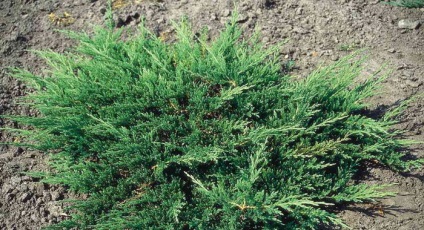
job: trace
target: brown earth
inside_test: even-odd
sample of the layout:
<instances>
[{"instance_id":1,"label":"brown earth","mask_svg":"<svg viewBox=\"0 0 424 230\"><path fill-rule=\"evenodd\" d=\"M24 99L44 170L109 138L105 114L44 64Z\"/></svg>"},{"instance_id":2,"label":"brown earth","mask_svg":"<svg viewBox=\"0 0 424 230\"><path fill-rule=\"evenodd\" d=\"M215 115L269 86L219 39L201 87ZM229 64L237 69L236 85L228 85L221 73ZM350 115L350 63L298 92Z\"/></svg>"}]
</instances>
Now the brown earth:
<instances>
[{"instance_id":1,"label":"brown earth","mask_svg":"<svg viewBox=\"0 0 424 230\"><path fill-rule=\"evenodd\" d=\"M134 28L144 17L149 27L160 36L172 36L170 22L187 15L197 31L206 25L211 31L211 37L215 36L229 18L234 2L238 2L239 22L250 34L256 26L260 31L265 44L273 44L288 39L287 43L281 50L282 64L293 61L296 67L291 74L304 77L318 66L332 62L358 48L365 48L369 58L365 67L364 75L377 71L384 64L393 71L384 84L380 95L372 98L371 103L374 108L382 109L390 107L411 96L424 93L424 26L412 29L399 28L398 22L403 19L424 22L424 9L409 9L394 7L382 4L377 0L247 0L241 1L219 0L202 1L192 0L119 0L114 13L119 26ZM70 47L74 42L58 33L55 29L85 30L89 32L94 24L102 24L107 1L87 0L0 0L0 114L35 114L35 112L17 105L14 99L25 94L26 90L25 86L8 76L6 67L22 67L38 73L45 67L44 63L27 50L41 50L50 49L61 52ZM37 229L65 218L60 201L69 196L63 188L43 184L22 173L29 170L47 170L46 157L41 153L6 145L0 145L0 229ZM383 166L364 166L362 175L357 179L366 183L395 183L389 190L398 192L397 196L384 199L375 204L364 204L340 208L340 216L354 229L400 229L407 230L424 229L424 169L405 174L393 172ZM402 117L402 122L397 126L407 130L406 135L411 139L424 141L424 102L422 98L412 104ZM15 141L8 132L0 131L0 142L11 142ZM415 145L411 154L416 157L423 157L423 145ZM5 120L0 120L0 126L19 127L15 123ZM63 18L65 12L70 15Z\"/></svg>"}]
</instances>

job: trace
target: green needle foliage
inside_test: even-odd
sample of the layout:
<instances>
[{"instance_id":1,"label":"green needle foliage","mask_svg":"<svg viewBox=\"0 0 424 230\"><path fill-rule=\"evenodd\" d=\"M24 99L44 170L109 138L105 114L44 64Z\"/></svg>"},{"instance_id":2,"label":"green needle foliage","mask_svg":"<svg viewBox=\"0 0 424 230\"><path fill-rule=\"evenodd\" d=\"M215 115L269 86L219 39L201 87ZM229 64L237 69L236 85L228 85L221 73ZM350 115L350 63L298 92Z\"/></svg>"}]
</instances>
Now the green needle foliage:
<instances>
[{"instance_id":1,"label":"green needle foliage","mask_svg":"<svg viewBox=\"0 0 424 230\"><path fill-rule=\"evenodd\" d=\"M395 0L397 1L393 1L385 2L385 3L390 5L403 7L410 8L420 8L424 7L424 0Z\"/></svg>"},{"instance_id":2,"label":"green needle foliage","mask_svg":"<svg viewBox=\"0 0 424 230\"><path fill-rule=\"evenodd\" d=\"M318 70L305 79L298 80L282 75L277 54L279 47L264 49L256 35L243 41L235 16L215 41L207 42L206 31L196 37L186 20L176 25L176 41L170 44L162 41L141 25L139 33L126 40L121 39L122 32L99 28L92 34L67 32L69 36L79 41L79 46L63 54L47 51L36 52L47 61L49 68L41 77L24 70L14 69L14 76L22 80L35 90L23 99L41 114L36 117L23 116L10 118L33 128L20 132L30 146L50 154L50 173L33 173L42 177L44 182L63 185L70 190L86 195L86 199L72 201L69 212L72 217L50 228L105 229L314 229L323 224L344 225L330 209L336 204L371 201L394 193L381 191L385 187L351 183L351 178L358 170L358 165L366 161L377 161L395 170L406 170L421 166L422 161L402 160L405 154L401 149L409 142L396 137L401 133L391 128L402 109L397 109L378 119L374 119L365 113L366 105L363 100L373 95L383 78L372 76L362 83L354 83L364 60L356 53Z\"/></svg>"}]
</instances>

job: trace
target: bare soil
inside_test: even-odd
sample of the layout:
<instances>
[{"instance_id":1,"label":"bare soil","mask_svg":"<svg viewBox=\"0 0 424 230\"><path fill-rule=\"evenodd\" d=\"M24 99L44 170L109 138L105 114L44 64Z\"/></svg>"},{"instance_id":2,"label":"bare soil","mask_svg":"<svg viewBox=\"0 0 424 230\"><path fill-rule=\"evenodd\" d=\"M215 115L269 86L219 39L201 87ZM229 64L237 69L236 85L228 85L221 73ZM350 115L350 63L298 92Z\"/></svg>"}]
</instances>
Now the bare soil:
<instances>
[{"instance_id":1,"label":"bare soil","mask_svg":"<svg viewBox=\"0 0 424 230\"><path fill-rule=\"evenodd\" d=\"M260 30L263 42L269 45L288 40L281 50L281 65L293 60L296 66L291 75L304 77L318 66L334 61L358 48L365 48L369 58L365 67L364 78L382 67L394 71L384 83L380 94L370 100L371 107L380 110L389 108L410 97L424 92L424 26L411 29L399 28L398 22L403 19L424 22L424 9L405 9L382 4L377 0L247 0L241 1L219 0L118 0L114 14L119 27L135 28L144 17L148 26L159 36L172 37L171 21L187 15L197 31L206 25L211 31L210 36L214 37L227 21L237 1L240 15L239 23L250 34L256 28ZM23 67L39 74L46 65L29 50L51 50L63 52L75 43L54 29L63 29L92 31L92 25L102 24L107 1L89 0L0 0L0 114L36 114L36 112L15 104L14 99L25 94L26 86L8 76L7 67ZM65 189L41 183L22 173L29 170L47 170L46 157L41 153L7 145L0 145L0 229L37 229L66 218L61 201L69 196ZM363 204L339 208L339 214L352 229L400 229L407 230L424 229L424 169L405 174L397 173L379 165L364 165L363 170L356 180L367 183L392 183L391 191L398 192L397 196L384 199L374 204ZM407 130L406 137L424 142L424 101L421 97L404 114L398 127ZM412 150L412 157L423 157L424 145L415 145ZM0 142L18 142L8 133L0 130ZM0 127L19 127L14 123L0 118ZM65 12L71 16L63 18Z\"/></svg>"}]
</instances>

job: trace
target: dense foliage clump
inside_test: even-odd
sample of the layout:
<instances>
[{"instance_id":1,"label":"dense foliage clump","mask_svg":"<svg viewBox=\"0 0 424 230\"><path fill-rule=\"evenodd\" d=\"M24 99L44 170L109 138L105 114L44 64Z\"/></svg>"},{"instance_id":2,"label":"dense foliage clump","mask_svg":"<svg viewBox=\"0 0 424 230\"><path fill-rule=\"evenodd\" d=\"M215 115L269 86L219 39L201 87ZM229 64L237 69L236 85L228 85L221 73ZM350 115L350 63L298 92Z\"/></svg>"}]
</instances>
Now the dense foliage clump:
<instances>
[{"instance_id":1,"label":"dense foliage clump","mask_svg":"<svg viewBox=\"0 0 424 230\"><path fill-rule=\"evenodd\" d=\"M391 1L385 2L385 3L390 5L403 7L410 8L420 8L424 7L424 0L393 0L395 1Z\"/></svg>"},{"instance_id":2,"label":"dense foliage clump","mask_svg":"<svg viewBox=\"0 0 424 230\"><path fill-rule=\"evenodd\" d=\"M32 127L30 131L20 132L34 148L49 153L52 172L40 174L45 182L62 185L75 192L87 195L86 199L73 201L69 213L72 217L53 227L61 228L96 229L313 229L322 224L344 225L330 209L334 204L369 201L392 193L381 191L381 187L349 183L363 161L377 161L396 170L406 170L421 164L417 161L402 161L404 153L399 150L408 142L397 138L399 131L391 130L392 119L401 109L396 109L378 119L367 116L363 100L372 95L383 78L372 76L362 83L353 83L361 70L362 58L357 54L344 58L330 66L317 70L304 79L298 80L282 74L277 54L279 48L264 49L255 35L247 40L241 39L241 32L234 18L216 40L208 42L206 32L195 35L186 21L176 25L176 42L166 43L142 26L138 35L125 40L121 39L122 30L97 29L94 34L67 33L80 42L77 48L62 54L48 51L38 52L49 63L49 68L41 77L23 70L16 70L14 75L33 87L34 91L24 99L41 114L36 117L11 117L15 120Z\"/></svg>"}]
</instances>

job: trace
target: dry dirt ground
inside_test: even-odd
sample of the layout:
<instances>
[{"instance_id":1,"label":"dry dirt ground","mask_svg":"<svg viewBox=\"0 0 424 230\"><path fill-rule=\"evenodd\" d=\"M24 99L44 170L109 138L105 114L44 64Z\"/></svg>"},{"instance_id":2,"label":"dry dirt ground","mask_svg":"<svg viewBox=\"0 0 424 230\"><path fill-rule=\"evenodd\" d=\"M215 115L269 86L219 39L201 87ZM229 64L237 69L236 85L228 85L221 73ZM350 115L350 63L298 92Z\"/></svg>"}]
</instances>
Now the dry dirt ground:
<instances>
[{"instance_id":1,"label":"dry dirt ground","mask_svg":"<svg viewBox=\"0 0 424 230\"><path fill-rule=\"evenodd\" d=\"M198 31L205 25L211 30L211 37L216 36L218 30L224 26L234 8L234 2L237 2L240 15L239 24L250 33L257 27L261 32L264 44L273 44L288 39L288 43L281 48L282 64L293 60L296 66L291 75L304 77L318 66L332 62L358 48L366 48L369 58L366 64L364 75L377 71L384 64L394 72L384 83L382 93L370 100L374 107L387 108L413 95L424 93L424 26L411 29L399 28L398 22L403 19L424 22L424 9L406 9L385 5L376 0L244 0L236 1L220 0L118 0L114 14L119 27L135 28L144 17L149 27L160 36L171 36L172 32L170 22L187 15ZM27 50L33 49L40 50L50 49L61 52L70 47L74 42L58 33L55 29L85 30L90 31L93 24L102 24L107 1L93 0L0 0L0 114L34 114L34 112L16 105L14 99L24 94L26 90L24 85L10 78L7 73L7 66L23 67L35 72L40 72L44 67L44 63ZM69 196L63 188L46 185L21 173L30 170L42 170L47 168L44 154L6 145L0 145L0 229L37 229L65 218L60 201ZM377 165L363 167L363 174L356 179L368 183L396 183L389 189L398 192L397 196L385 199L374 205L366 204L339 208L339 213L347 224L354 229L400 229L407 230L424 229L424 169L418 170L408 174L399 174ZM402 117L402 123L397 126L407 130L407 137L424 142L424 100L420 99L412 104ZM16 141L9 134L0 131L0 142ZM418 145L413 148L413 155L423 157L423 145ZM0 119L0 126L18 126L9 121ZM63 18L65 11L68 16Z\"/></svg>"}]
</instances>

